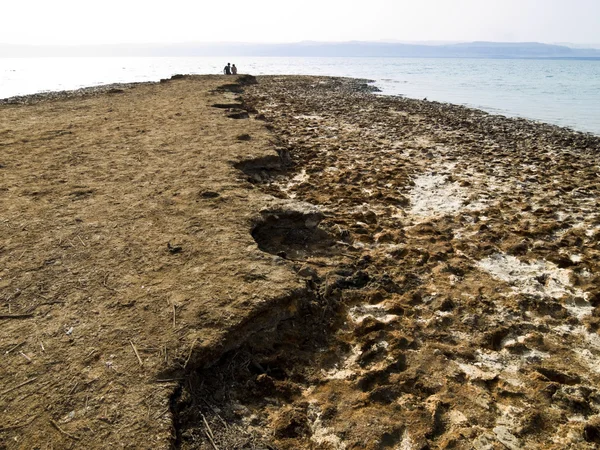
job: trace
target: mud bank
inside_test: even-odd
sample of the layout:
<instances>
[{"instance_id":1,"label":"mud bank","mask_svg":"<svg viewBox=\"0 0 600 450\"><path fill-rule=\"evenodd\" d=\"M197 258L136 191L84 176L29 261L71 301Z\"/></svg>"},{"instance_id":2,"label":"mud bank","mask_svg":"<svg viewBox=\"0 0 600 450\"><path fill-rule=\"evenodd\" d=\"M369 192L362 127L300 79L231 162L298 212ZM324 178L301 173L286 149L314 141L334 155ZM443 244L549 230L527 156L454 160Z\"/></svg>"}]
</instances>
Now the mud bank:
<instances>
[{"instance_id":1,"label":"mud bank","mask_svg":"<svg viewBox=\"0 0 600 450\"><path fill-rule=\"evenodd\" d=\"M235 166L240 162L272 156L271 135L260 121L239 120L231 115L247 114L239 105L238 93L252 78L203 77L178 77L158 83L111 86L13 99L0 106L0 412L0 448L172 448L175 436L171 399L191 371L211 365L225 352L242 344L255 333L292 316L312 295L304 282L289 267L293 264L262 250L252 235L254 229L270 222L275 211L315 228L322 216L300 202L281 201L254 189Z\"/></svg>"},{"instance_id":2,"label":"mud bank","mask_svg":"<svg viewBox=\"0 0 600 450\"><path fill-rule=\"evenodd\" d=\"M286 164L263 165L245 172L256 189L280 198L300 200L318 206L325 216L319 227L327 234L326 246L278 247L267 250L291 260L315 296L296 317L256 336L239 349L224 356L210 371L196 373L176 400L179 448L378 449L469 448L596 448L600 440L598 257L600 232L598 205L600 139L591 135L522 120L508 119L453 105L372 95L362 81L313 77L259 77L259 83L243 93L244 104L274 133L276 149L286 156Z\"/></svg>"}]
</instances>

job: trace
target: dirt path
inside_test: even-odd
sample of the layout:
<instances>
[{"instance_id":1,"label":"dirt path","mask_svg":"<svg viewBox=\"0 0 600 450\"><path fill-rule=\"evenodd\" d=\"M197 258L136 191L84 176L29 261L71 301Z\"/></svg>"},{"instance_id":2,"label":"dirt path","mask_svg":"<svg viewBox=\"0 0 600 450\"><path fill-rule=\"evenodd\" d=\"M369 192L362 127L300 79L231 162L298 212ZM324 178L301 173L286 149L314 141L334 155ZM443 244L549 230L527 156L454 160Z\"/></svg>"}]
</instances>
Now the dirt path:
<instances>
[{"instance_id":1,"label":"dirt path","mask_svg":"<svg viewBox=\"0 0 600 450\"><path fill-rule=\"evenodd\" d=\"M270 199L245 181L234 165L238 161L275 155L262 122L228 118L238 109L215 108L210 105L237 103L235 92L213 90L224 84L224 77L196 77L155 84L124 86L112 91L69 94L54 100L29 98L27 105L3 105L0 112L0 442L9 448L170 448L174 436L169 400L186 369L204 365L256 329L290 314L306 287L286 265L273 263L273 257L259 250L250 233Z\"/></svg>"}]
</instances>

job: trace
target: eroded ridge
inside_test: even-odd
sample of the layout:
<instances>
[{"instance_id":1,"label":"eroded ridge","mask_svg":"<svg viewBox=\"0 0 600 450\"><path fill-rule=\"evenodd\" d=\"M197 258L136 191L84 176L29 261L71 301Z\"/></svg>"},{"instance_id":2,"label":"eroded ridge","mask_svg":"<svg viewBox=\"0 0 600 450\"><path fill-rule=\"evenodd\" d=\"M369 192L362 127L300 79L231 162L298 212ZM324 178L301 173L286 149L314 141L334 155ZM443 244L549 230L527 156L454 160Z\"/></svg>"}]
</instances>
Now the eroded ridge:
<instances>
[{"instance_id":1,"label":"eroded ridge","mask_svg":"<svg viewBox=\"0 0 600 450\"><path fill-rule=\"evenodd\" d=\"M261 251L250 233L260 210L274 201L242 178L234 163L275 156L263 121L249 119L254 113L236 99L253 81L252 77L194 76L177 75L158 83L109 86L11 99L0 104L0 385L0 448L21 449L46 448L172 448L177 433L171 401L182 388L188 374L215 362L222 354L242 344L254 333L289 319L312 295L305 283L290 268L291 262ZM226 115L237 112L248 114L248 119L234 120ZM234 105L234 112L211 106Z\"/></svg>"},{"instance_id":2,"label":"eroded ridge","mask_svg":"<svg viewBox=\"0 0 600 450\"><path fill-rule=\"evenodd\" d=\"M263 77L243 94L245 103L257 111L296 164L283 174L274 173L254 185L276 196L310 203L326 213L320 225L343 250L320 264L297 263L295 268L315 295L295 320L285 321L275 330L259 335L238 353L226 356L213 374L203 374L202 406L196 406L208 425L186 428L180 447L193 448L191 441L210 449L204 430L210 426L217 444L232 448L414 449L431 448L596 448L600 439L600 358L598 268L600 228L597 199L600 140L594 136L518 119L508 119L461 107L407 99L373 96L361 81L312 77Z\"/></svg>"}]
</instances>

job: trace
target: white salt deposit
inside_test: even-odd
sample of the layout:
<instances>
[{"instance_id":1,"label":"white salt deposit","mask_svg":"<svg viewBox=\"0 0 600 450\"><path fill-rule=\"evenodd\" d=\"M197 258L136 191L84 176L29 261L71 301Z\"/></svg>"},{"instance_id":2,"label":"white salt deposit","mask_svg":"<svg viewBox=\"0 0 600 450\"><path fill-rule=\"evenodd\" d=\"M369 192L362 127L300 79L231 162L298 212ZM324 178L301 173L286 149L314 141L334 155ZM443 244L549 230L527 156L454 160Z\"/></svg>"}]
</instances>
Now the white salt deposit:
<instances>
[{"instance_id":1,"label":"white salt deposit","mask_svg":"<svg viewBox=\"0 0 600 450\"><path fill-rule=\"evenodd\" d=\"M356 369L354 368L357 364L358 359L362 353L359 345L355 345L352 349L349 354L337 367L333 369L328 371L324 374L327 379L334 380L341 380L349 378L356 373Z\"/></svg>"},{"instance_id":2,"label":"white salt deposit","mask_svg":"<svg viewBox=\"0 0 600 450\"><path fill-rule=\"evenodd\" d=\"M283 183L279 182L274 183L279 187L282 192L288 193L288 198L296 198L296 193L292 192L289 192L292 188L296 186L309 180L310 179L310 175L306 173L305 169L302 169L298 174Z\"/></svg>"},{"instance_id":3,"label":"white salt deposit","mask_svg":"<svg viewBox=\"0 0 600 450\"><path fill-rule=\"evenodd\" d=\"M388 323L399 317L393 314L388 314L386 310L383 306L379 305L374 305L366 304L364 305L358 305L351 308L348 313L352 321L358 324L362 322L365 318L371 317L379 321L384 323Z\"/></svg>"},{"instance_id":4,"label":"white salt deposit","mask_svg":"<svg viewBox=\"0 0 600 450\"><path fill-rule=\"evenodd\" d=\"M588 302L580 298L578 301L571 299L567 299L563 305L571 314L579 319L581 319L592 314L594 309L594 307Z\"/></svg>"},{"instance_id":5,"label":"white salt deposit","mask_svg":"<svg viewBox=\"0 0 600 450\"><path fill-rule=\"evenodd\" d=\"M323 117L318 115L298 115L293 117L296 119L313 120L319 120L323 119Z\"/></svg>"},{"instance_id":6,"label":"white salt deposit","mask_svg":"<svg viewBox=\"0 0 600 450\"><path fill-rule=\"evenodd\" d=\"M478 262L477 266L493 276L510 284L515 293L536 294L558 299L568 294L583 297L584 293L580 290L572 287L570 280L570 270L562 269L550 262L543 260L536 260L528 263L522 262L514 256L497 253Z\"/></svg>"},{"instance_id":7,"label":"white salt deposit","mask_svg":"<svg viewBox=\"0 0 600 450\"><path fill-rule=\"evenodd\" d=\"M414 181L414 186L409 195L412 206L411 210L412 214L420 216L431 216L455 212L461 209L468 196L466 190L460 187L458 183L454 182L448 182L446 176L429 174L417 177Z\"/></svg>"},{"instance_id":8,"label":"white salt deposit","mask_svg":"<svg viewBox=\"0 0 600 450\"><path fill-rule=\"evenodd\" d=\"M471 202L470 199L473 193L468 189L459 185L459 183L449 181L447 175L435 174L425 174L413 179L414 185L409 194L409 197L412 207L410 211L412 215L423 217L429 217L453 213L466 209L471 210L479 210L485 206L483 201Z\"/></svg>"},{"instance_id":9,"label":"white salt deposit","mask_svg":"<svg viewBox=\"0 0 600 450\"><path fill-rule=\"evenodd\" d=\"M308 409L308 414L309 418L312 418L312 422L310 426L312 434L311 440L316 443L319 447L332 448L336 450L342 450L346 449L346 444L328 428L324 426L321 417L322 414L317 405L313 403L310 403Z\"/></svg>"},{"instance_id":10,"label":"white salt deposit","mask_svg":"<svg viewBox=\"0 0 600 450\"><path fill-rule=\"evenodd\" d=\"M460 369L468 376L470 380L481 380L485 381L487 380L491 380L497 377L498 373L494 371L485 371L478 367L472 364L462 363L457 363Z\"/></svg>"}]
</instances>

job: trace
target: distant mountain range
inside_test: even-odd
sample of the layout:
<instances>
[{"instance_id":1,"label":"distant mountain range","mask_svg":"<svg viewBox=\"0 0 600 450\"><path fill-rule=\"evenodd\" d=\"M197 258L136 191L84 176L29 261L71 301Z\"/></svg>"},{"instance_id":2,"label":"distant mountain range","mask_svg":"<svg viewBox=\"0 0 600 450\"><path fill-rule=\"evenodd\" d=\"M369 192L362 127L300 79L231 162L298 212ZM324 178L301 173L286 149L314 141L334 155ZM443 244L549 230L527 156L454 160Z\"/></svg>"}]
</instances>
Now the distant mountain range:
<instances>
[{"instance_id":1,"label":"distant mountain range","mask_svg":"<svg viewBox=\"0 0 600 450\"><path fill-rule=\"evenodd\" d=\"M316 57L401 57L464 58L600 58L600 49L585 48L529 42L523 43L477 42L429 45L389 42L370 42L352 41L339 43L323 42L305 42L281 44L217 43L137 44L66 46L35 46L0 44L0 57L87 56L254 56L275 56L282 57L293 56Z\"/></svg>"}]
</instances>

